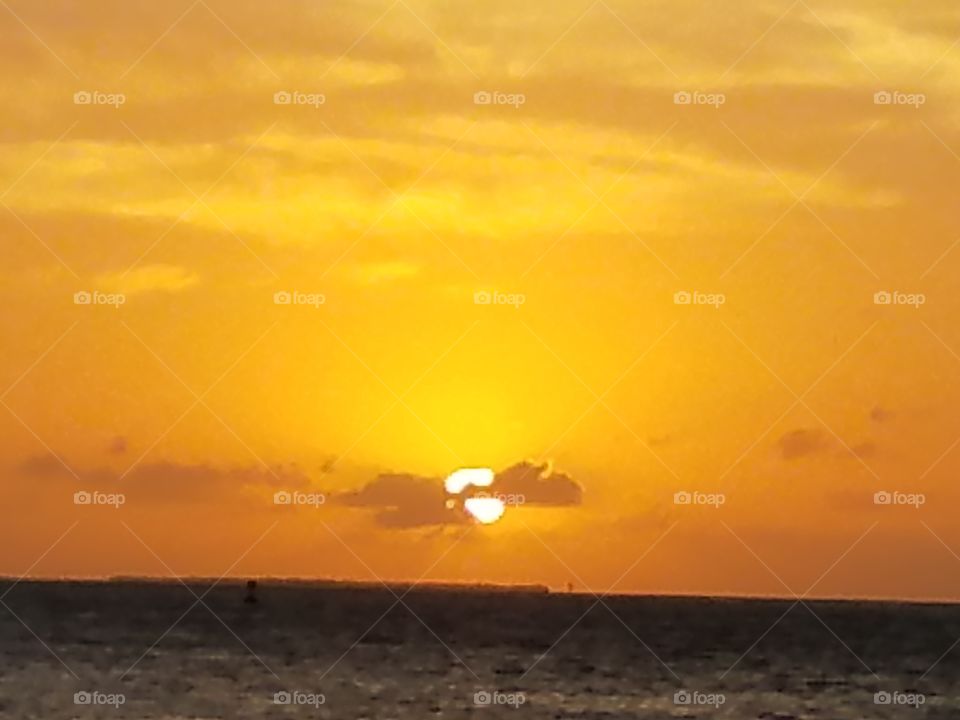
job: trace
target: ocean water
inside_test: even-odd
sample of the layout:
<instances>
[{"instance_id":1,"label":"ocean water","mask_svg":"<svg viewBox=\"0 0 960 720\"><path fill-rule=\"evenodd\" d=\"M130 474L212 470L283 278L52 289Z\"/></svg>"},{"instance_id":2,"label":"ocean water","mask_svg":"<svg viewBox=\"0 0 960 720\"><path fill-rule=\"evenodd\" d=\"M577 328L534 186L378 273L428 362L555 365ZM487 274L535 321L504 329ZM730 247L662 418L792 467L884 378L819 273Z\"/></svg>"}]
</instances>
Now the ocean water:
<instances>
[{"instance_id":1,"label":"ocean water","mask_svg":"<svg viewBox=\"0 0 960 720\"><path fill-rule=\"evenodd\" d=\"M0 718L177 718L551 718L754 718L761 720L876 718L960 718L960 606L857 602L807 602L658 597L607 597L600 602L592 595L416 589L319 586L261 582L255 603L246 603L243 584L173 583L6 583L0 587L0 689Z\"/></svg>"}]
</instances>

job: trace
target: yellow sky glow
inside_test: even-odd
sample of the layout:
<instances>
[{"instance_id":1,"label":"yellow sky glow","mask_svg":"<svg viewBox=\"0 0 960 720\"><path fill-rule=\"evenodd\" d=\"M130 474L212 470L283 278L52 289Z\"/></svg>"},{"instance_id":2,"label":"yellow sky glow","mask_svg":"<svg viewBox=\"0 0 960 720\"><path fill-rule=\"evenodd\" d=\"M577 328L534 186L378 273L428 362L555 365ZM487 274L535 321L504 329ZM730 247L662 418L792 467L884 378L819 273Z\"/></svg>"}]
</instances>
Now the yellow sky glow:
<instances>
[{"instance_id":1,"label":"yellow sky glow","mask_svg":"<svg viewBox=\"0 0 960 720\"><path fill-rule=\"evenodd\" d=\"M714 5L688 0L513 2L286 2L265 13L255 2L46 2L10 1L0 12L4 121L0 155L0 574L46 576L156 575L176 573L217 577L243 555L232 574L410 580L531 583L617 591L781 595L810 589L813 596L958 598L960 432L960 223L955 196L960 178L960 18L955 2L931 0L913 8L892 0ZM497 514L483 498L465 499L493 524L468 523L444 504L469 482L526 500ZM125 494L123 507L73 503L77 491ZM324 503L277 505L277 491L301 492ZM488 468L490 473L449 484L451 468ZM277 105L277 92L301 100Z\"/></svg>"}]
</instances>

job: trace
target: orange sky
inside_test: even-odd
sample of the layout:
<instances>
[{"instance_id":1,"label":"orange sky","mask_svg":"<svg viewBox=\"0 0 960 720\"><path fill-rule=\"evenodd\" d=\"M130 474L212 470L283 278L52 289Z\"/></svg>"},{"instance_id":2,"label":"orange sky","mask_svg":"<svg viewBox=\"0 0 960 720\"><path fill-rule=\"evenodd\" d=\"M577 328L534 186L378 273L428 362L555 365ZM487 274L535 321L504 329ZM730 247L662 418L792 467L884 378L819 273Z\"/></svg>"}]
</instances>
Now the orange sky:
<instances>
[{"instance_id":1,"label":"orange sky","mask_svg":"<svg viewBox=\"0 0 960 720\"><path fill-rule=\"evenodd\" d=\"M910 6L889 0L711 3L671 0L308 2L102 2L8 0L0 9L4 117L0 134L0 575L247 575L531 582L623 591L960 599L959 489L960 387L960 226L956 198L960 169L960 10L945 0ZM507 469L529 459L538 469L501 480L533 498L491 526L472 525L443 506L442 478L460 465ZM322 508L275 506L278 489L324 494ZM77 491L124 494L121 508L76 505ZM677 505L676 492L723 494L723 505ZM922 506L875 504L876 491L921 496ZM74 303L76 292L123 297L123 305ZM314 304L275 304L276 292L296 292ZM293 104L276 104L275 93L300 93ZM474 101L483 92L501 93L492 105Z\"/></svg>"}]
</instances>

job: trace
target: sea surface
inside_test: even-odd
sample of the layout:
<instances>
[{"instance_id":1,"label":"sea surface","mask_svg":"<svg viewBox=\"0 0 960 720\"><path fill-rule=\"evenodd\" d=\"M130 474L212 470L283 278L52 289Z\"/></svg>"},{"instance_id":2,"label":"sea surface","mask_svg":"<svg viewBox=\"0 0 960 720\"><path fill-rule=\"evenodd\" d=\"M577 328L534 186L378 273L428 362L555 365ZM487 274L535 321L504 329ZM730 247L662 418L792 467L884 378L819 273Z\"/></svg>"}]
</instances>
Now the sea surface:
<instances>
[{"instance_id":1,"label":"sea surface","mask_svg":"<svg viewBox=\"0 0 960 720\"><path fill-rule=\"evenodd\" d=\"M336 718L535 718L539 719L686 718L754 718L760 720L875 718L960 718L960 620L959 606L879 603L608 596L499 591L345 587L261 581L250 604L243 584L120 582L0 582L0 718L110 718Z\"/></svg>"}]
</instances>

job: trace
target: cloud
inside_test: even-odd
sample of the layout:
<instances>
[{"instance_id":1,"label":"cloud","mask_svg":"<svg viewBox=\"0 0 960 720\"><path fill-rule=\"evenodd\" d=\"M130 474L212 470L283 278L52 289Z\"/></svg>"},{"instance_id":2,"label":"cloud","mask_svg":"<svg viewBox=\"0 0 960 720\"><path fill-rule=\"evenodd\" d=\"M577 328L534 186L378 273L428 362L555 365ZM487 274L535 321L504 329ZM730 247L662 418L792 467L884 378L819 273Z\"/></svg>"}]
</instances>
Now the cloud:
<instances>
[{"instance_id":1,"label":"cloud","mask_svg":"<svg viewBox=\"0 0 960 720\"><path fill-rule=\"evenodd\" d=\"M580 505L582 498L582 488L568 475L552 471L549 463L536 464L530 461L521 461L496 474L491 487L466 490L450 508L447 503L453 498L444 489L443 478L403 473L382 473L359 489L338 494L333 498L334 502L347 506L377 509L376 520L381 526L395 528L410 528L445 525L458 525L471 522L462 508L461 501L475 494L523 495L523 505L559 507Z\"/></svg>"},{"instance_id":2,"label":"cloud","mask_svg":"<svg viewBox=\"0 0 960 720\"><path fill-rule=\"evenodd\" d=\"M28 458L17 467L17 475L29 481L44 480L42 485L32 482L25 483L46 493L57 487L70 492L82 489L104 492L123 492L131 504L139 503L151 507L161 504L192 505L210 503L231 503L240 498L265 500L275 489L306 490L313 486L309 477L295 464L277 465L269 468L261 466L219 467L207 464L189 464L164 461L138 464L127 474L105 467L86 469L74 466L67 458L63 463L51 453ZM125 440L117 437L110 453L115 453L116 442ZM79 480L71 473L68 467L78 474Z\"/></svg>"},{"instance_id":3,"label":"cloud","mask_svg":"<svg viewBox=\"0 0 960 720\"><path fill-rule=\"evenodd\" d=\"M371 285L401 280L417 275L421 269L418 264L407 261L390 261L377 263L365 263L355 266L354 274L358 281L364 284Z\"/></svg>"},{"instance_id":4,"label":"cloud","mask_svg":"<svg viewBox=\"0 0 960 720\"><path fill-rule=\"evenodd\" d=\"M389 473L379 475L373 480L358 490L343 493L340 497L344 504L355 506L376 506L380 507L401 506L409 503L425 504L438 499L442 502L445 496L441 479L407 474L395 474Z\"/></svg>"},{"instance_id":5,"label":"cloud","mask_svg":"<svg viewBox=\"0 0 960 720\"><path fill-rule=\"evenodd\" d=\"M308 478L295 466L279 466L272 468L250 466L221 468L205 464L184 464L163 461L141 465L134 469L119 485L132 501L139 500L149 503L171 502L176 503L216 502L235 499L241 491L269 488L300 489L309 486Z\"/></svg>"},{"instance_id":6,"label":"cloud","mask_svg":"<svg viewBox=\"0 0 960 720\"><path fill-rule=\"evenodd\" d=\"M825 455L832 452L839 458L847 458L853 455L862 459L873 457L878 453L878 447L876 443L868 438L853 445L852 447L841 441L836 440L820 429L805 429L801 428L787 433L780 437L778 444L782 458L789 461L819 455Z\"/></svg>"},{"instance_id":7,"label":"cloud","mask_svg":"<svg viewBox=\"0 0 960 720\"><path fill-rule=\"evenodd\" d=\"M446 507L447 496L444 489L442 478L421 476L401 473L386 473L379 475L360 489L339 494L334 498L335 502L354 507L377 508L376 521L385 527L406 528L465 523L468 518L461 512Z\"/></svg>"},{"instance_id":8,"label":"cloud","mask_svg":"<svg viewBox=\"0 0 960 720\"><path fill-rule=\"evenodd\" d=\"M878 423L882 423L885 422L891 418L891 413L886 409L879 405L877 405L871 410L870 415L871 420Z\"/></svg>"},{"instance_id":9,"label":"cloud","mask_svg":"<svg viewBox=\"0 0 960 720\"><path fill-rule=\"evenodd\" d=\"M51 477L71 474L60 459L52 453L42 455L32 456L21 463L18 467L19 472L23 477L36 478Z\"/></svg>"},{"instance_id":10,"label":"cloud","mask_svg":"<svg viewBox=\"0 0 960 720\"><path fill-rule=\"evenodd\" d=\"M97 277L96 282L98 289L130 295L157 291L176 292L198 283L199 279L197 275L188 271L183 267L161 264L154 264L139 267L131 271L118 274L108 274Z\"/></svg>"},{"instance_id":11,"label":"cloud","mask_svg":"<svg viewBox=\"0 0 960 720\"><path fill-rule=\"evenodd\" d=\"M828 444L822 431L801 428L787 433L780 437L778 443L782 458L786 460L792 460L813 455L825 450Z\"/></svg>"},{"instance_id":12,"label":"cloud","mask_svg":"<svg viewBox=\"0 0 960 720\"><path fill-rule=\"evenodd\" d=\"M497 474L491 487L491 492L512 495L523 495L525 504L548 506L569 506L582 504L582 488L568 475L553 471L549 463L545 463L538 465L530 461L522 461Z\"/></svg>"}]
</instances>

